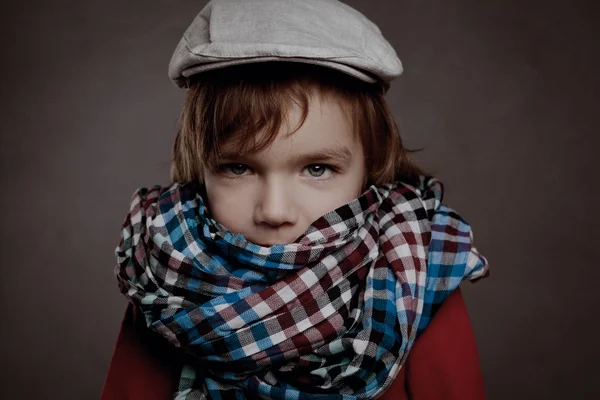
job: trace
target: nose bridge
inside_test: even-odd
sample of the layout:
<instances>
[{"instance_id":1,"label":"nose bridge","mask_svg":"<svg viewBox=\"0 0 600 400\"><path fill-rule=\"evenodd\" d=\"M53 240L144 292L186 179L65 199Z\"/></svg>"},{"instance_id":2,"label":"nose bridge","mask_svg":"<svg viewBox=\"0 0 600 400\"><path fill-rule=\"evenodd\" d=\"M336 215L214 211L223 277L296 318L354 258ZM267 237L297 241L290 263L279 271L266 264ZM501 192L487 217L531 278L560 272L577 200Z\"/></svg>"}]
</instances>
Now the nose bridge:
<instances>
[{"instance_id":1,"label":"nose bridge","mask_svg":"<svg viewBox=\"0 0 600 400\"><path fill-rule=\"evenodd\" d=\"M264 222L273 225L278 225L294 222L296 215L296 209L293 192L288 180L281 176L271 176L264 179L260 201L257 207L257 216L258 222Z\"/></svg>"}]
</instances>

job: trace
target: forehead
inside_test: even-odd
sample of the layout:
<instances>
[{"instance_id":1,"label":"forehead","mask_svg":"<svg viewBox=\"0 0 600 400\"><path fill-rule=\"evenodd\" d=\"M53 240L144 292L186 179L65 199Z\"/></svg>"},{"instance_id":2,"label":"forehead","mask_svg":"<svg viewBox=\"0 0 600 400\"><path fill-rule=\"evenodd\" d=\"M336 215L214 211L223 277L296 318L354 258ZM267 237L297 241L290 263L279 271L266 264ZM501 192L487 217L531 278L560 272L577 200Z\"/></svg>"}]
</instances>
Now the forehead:
<instances>
[{"instance_id":1,"label":"forehead","mask_svg":"<svg viewBox=\"0 0 600 400\"><path fill-rule=\"evenodd\" d=\"M321 95L313 90L308 100L305 119L303 113L304 109L303 105L295 102L283 108L279 120L266 125L260 132L253 132L241 129L225 140L221 141L221 152L230 155L235 153L240 154L258 153L273 147L276 152L313 152L323 148L332 149L353 148L357 143L357 139L351 119L341 99L328 95Z\"/></svg>"}]
</instances>

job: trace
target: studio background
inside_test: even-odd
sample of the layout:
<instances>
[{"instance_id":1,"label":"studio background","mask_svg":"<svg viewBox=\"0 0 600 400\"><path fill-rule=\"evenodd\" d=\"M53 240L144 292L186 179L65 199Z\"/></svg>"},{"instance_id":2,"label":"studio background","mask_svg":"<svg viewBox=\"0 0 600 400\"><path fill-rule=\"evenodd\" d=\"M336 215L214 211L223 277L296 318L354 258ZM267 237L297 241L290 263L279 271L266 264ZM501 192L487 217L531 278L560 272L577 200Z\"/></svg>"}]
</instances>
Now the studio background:
<instances>
[{"instance_id":1,"label":"studio background","mask_svg":"<svg viewBox=\"0 0 600 400\"><path fill-rule=\"evenodd\" d=\"M442 0L382 1L347 1L377 23L404 63L405 73L393 83L388 98L408 148L426 148L415 156L419 164L436 173L446 187L444 203L459 212L473 227L476 248L490 261L491 277L480 282L461 285L476 335L488 399L600 399L596 293L598 289L598 166L600 93L599 6L595 1ZM167 64L180 36L206 2L186 0L31 2L3 1L0 22L2 56L0 130L2 274L0 278L1 399L92 399L100 396L126 303L114 277L115 251L131 193L138 187L169 183L170 152L184 95L167 77Z\"/></svg>"}]
</instances>

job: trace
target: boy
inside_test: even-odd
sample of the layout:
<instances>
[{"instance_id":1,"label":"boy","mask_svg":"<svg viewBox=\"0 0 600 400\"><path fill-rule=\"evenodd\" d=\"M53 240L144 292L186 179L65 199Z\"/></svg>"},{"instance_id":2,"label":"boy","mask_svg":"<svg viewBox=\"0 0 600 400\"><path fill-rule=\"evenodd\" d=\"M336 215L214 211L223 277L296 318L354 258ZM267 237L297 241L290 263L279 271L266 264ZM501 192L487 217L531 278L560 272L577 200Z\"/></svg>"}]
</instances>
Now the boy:
<instances>
[{"instance_id":1,"label":"boy","mask_svg":"<svg viewBox=\"0 0 600 400\"><path fill-rule=\"evenodd\" d=\"M374 24L343 3L332 0L222 0L209 2L186 31L171 60L169 75L177 85L188 90L173 153L172 185L135 191L117 251L118 265L115 270L121 290L130 300L129 318L135 320L141 334L132 343L147 339L165 350L154 358L176 366L177 370L148 372L153 378L173 374L177 384L168 391L174 398L226 398L311 399L396 398L428 392L413 381L411 390L395 389L407 379L408 357L437 320L442 306L463 279L475 280L487 275L487 261L472 245L472 233L468 224L442 203L443 185L411 162L384 97L390 82L402 72L400 60ZM443 397L482 398L481 382L449 394L450 385L443 381L453 372L444 370L440 376L430 376L431 385L441 384ZM121 372L114 364L120 347L118 343L102 398L135 394L130 388L112 383ZM130 369L122 382L130 382L138 372ZM462 346L473 357L474 347Z\"/></svg>"}]
</instances>

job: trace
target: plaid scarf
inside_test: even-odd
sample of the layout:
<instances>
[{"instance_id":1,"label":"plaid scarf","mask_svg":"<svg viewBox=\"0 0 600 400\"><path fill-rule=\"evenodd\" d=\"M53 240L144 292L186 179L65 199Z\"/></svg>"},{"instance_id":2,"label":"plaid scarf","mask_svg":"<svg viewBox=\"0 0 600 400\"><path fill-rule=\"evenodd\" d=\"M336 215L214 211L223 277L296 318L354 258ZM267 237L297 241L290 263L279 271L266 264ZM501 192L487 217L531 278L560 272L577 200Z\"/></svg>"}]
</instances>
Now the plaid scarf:
<instances>
[{"instance_id":1,"label":"plaid scarf","mask_svg":"<svg viewBox=\"0 0 600 400\"><path fill-rule=\"evenodd\" d=\"M130 210L122 226L122 238L116 249L118 265L114 268L121 292L144 313L148 327L159 333L188 357L181 373L176 399L240 399L254 397L269 399L365 399L380 395L388 388L404 363L419 333L423 331L441 303L465 278L474 281L488 275L488 261L472 246L473 236L470 227L456 212L442 204L443 184L431 176L421 176L418 188L399 182L378 187L372 186L356 199L320 217L292 244L262 247L227 229L212 218L203 200L203 188L197 181L165 187L156 186L136 190L131 199Z\"/></svg>"}]
</instances>

